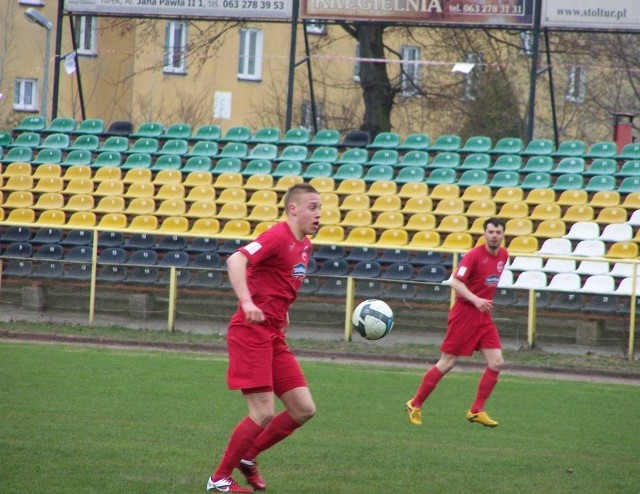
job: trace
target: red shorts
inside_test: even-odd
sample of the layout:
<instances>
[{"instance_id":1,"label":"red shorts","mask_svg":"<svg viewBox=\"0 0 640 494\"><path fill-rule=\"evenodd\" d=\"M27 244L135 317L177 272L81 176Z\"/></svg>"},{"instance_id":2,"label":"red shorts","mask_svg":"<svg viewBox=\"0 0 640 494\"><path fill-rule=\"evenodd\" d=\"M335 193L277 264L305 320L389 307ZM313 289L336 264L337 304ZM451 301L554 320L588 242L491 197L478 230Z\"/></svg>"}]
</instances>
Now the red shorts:
<instances>
[{"instance_id":1,"label":"red shorts","mask_svg":"<svg viewBox=\"0 0 640 494\"><path fill-rule=\"evenodd\" d=\"M440 348L441 352L459 356L469 356L481 349L501 349L501 343L497 328L493 322L489 313L481 313L472 305L460 302L456 302L449 315L447 331Z\"/></svg>"},{"instance_id":2,"label":"red shorts","mask_svg":"<svg viewBox=\"0 0 640 494\"><path fill-rule=\"evenodd\" d=\"M258 388L262 391L273 391L278 397L291 389L307 386L306 379L298 362L288 346L281 329L272 327L267 324L250 324L245 321L242 313L236 313L231 319L227 334L227 343L229 358L229 362L227 374L227 382L229 389L235 389L248 390Z\"/></svg>"}]
</instances>

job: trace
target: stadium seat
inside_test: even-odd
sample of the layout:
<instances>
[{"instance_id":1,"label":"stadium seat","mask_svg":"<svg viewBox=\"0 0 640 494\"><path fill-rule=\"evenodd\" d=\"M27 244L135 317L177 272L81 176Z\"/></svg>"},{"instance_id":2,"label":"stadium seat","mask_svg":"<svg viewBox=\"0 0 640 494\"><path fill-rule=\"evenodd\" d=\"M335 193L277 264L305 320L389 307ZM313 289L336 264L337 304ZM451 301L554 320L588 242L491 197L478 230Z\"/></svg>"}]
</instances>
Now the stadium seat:
<instances>
[{"instance_id":1,"label":"stadium seat","mask_svg":"<svg viewBox=\"0 0 640 494\"><path fill-rule=\"evenodd\" d=\"M307 146L312 147L326 147L324 146L335 147L339 145L340 139L340 134L338 130L332 129L320 129L307 144Z\"/></svg>"},{"instance_id":2,"label":"stadium seat","mask_svg":"<svg viewBox=\"0 0 640 494\"><path fill-rule=\"evenodd\" d=\"M487 184L488 180L488 173L483 170L467 170L463 172L458 181L458 185L463 188L478 185L483 185Z\"/></svg>"},{"instance_id":3,"label":"stadium seat","mask_svg":"<svg viewBox=\"0 0 640 494\"><path fill-rule=\"evenodd\" d=\"M353 209L347 211L344 216L340 224L345 227L359 227L370 226L372 223L372 216L371 212L367 209Z\"/></svg>"},{"instance_id":4,"label":"stadium seat","mask_svg":"<svg viewBox=\"0 0 640 494\"><path fill-rule=\"evenodd\" d=\"M545 272L539 271L525 271L520 273L514 282L513 285L514 288L530 289L535 290L541 290L547 288L547 276Z\"/></svg>"},{"instance_id":5,"label":"stadium seat","mask_svg":"<svg viewBox=\"0 0 640 494\"><path fill-rule=\"evenodd\" d=\"M235 143L245 143L249 142L252 137L251 131L248 126L243 126L242 125L230 127L218 140L222 142Z\"/></svg>"},{"instance_id":6,"label":"stadium seat","mask_svg":"<svg viewBox=\"0 0 640 494\"><path fill-rule=\"evenodd\" d=\"M374 165L369 168L363 178L365 182L386 181L390 181L394 179L394 168L390 165ZM337 173L333 176L338 181Z\"/></svg>"},{"instance_id":7,"label":"stadium seat","mask_svg":"<svg viewBox=\"0 0 640 494\"><path fill-rule=\"evenodd\" d=\"M395 150L400 144L400 137L398 133L394 132L379 132L375 137L371 143L366 146L367 148L372 149L390 149Z\"/></svg>"},{"instance_id":8,"label":"stadium seat","mask_svg":"<svg viewBox=\"0 0 640 494\"><path fill-rule=\"evenodd\" d=\"M196 141L217 141L221 136L221 130L219 125L211 124L206 124L198 127L189 140Z\"/></svg>"},{"instance_id":9,"label":"stadium seat","mask_svg":"<svg viewBox=\"0 0 640 494\"><path fill-rule=\"evenodd\" d=\"M129 142L127 138L123 136L109 136L96 151L100 153L106 152L117 153L124 153L128 150Z\"/></svg>"},{"instance_id":10,"label":"stadium seat","mask_svg":"<svg viewBox=\"0 0 640 494\"><path fill-rule=\"evenodd\" d=\"M333 165L330 163L322 163L318 162L316 163L311 163L307 166L303 172L302 176L304 179L323 178L327 178L332 177L333 173Z\"/></svg>"},{"instance_id":11,"label":"stadium seat","mask_svg":"<svg viewBox=\"0 0 640 494\"><path fill-rule=\"evenodd\" d=\"M458 251L466 251L473 247L473 238L470 233L462 232L455 233L449 233L445 238L442 243L441 248L449 250Z\"/></svg>"},{"instance_id":12,"label":"stadium seat","mask_svg":"<svg viewBox=\"0 0 640 494\"><path fill-rule=\"evenodd\" d=\"M591 177L588 182L584 189L587 192L610 191L614 191L617 185L615 176L609 175L597 175Z\"/></svg>"},{"instance_id":13,"label":"stadium seat","mask_svg":"<svg viewBox=\"0 0 640 494\"><path fill-rule=\"evenodd\" d=\"M304 128L295 128L287 130L283 138L278 141L278 144L283 145L299 145L306 146L309 141L310 135L308 130Z\"/></svg>"},{"instance_id":14,"label":"stadium seat","mask_svg":"<svg viewBox=\"0 0 640 494\"><path fill-rule=\"evenodd\" d=\"M33 209L27 208L18 208L10 211L7 217L4 221L5 223L25 225L29 224L34 223L35 219L35 213Z\"/></svg>"},{"instance_id":15,"label":"stadium seat","mask_svg":"<svg viewBox=\"0 0 640 494\"><path fill-rule=\"evenodd\" d=\"M396 195L391 195L387 196L382 196L376 197L373 203L370 208L370 211L374 212L395 211L400 211L402 204L402 200Z\"/></svg>"},{"instance_id":16,"label":"stadium seat","mask_svg":"<svg viewBox=\"0 0 640 494\"><path fill-rule=\"evenodd\" d=\"M121 136L128 137L134 131L132 122L128 121L112 121L104 135L111 136Z\"/></svg>"},{"instance_id":17,"label":"stadium seat","mask_svg":"<svg viewBox=\"0 0 640 494\"><path fill-rule=\"evenodd\" d=\"M333 164L338 160L339 156L338 149L334 147L322 146L313 150L312 154L304 162L311 163L329 163Z\"/></svg>"},{"instance_id":18,"label":"stadium seat","mask_svg":"<svg viewBox=\"0 0 640 494\"><path fill-rule=\"evenodd\" d=\"M45 117L41 116L29 116L24 118L16 127L12 128L14 132L41 132L45 128L46 124Z\"/></svg>"},{"instance_id":19,"label":"stadium seat","mask_svg":"<svg viewBox=\"0 0 640 494\"><path fill-rule=\"evenodd\" d=\"M621 160L625 159L628 160L640 160L640 144L636 143L629 143L624 145L623 149L616 155L616 159Z\"/></svg>"},{"instance_id":20,"label":"stadium seat","mask_svg":"<svg viewBox=\"0 0 640 494\"><path fill-rule=\"evenodd\" d=\"M535 236L529 235L521 235L513 238L510 242L508 248L509 252L514 253L534 253L539 250L539 245L538 240Z\"/></svg>"},{"instance_id":21,"label":"stadium seat","mask_svg":"<svg viewBox=\"0 0 640 494\"><path fill-rule=\"evenodd\" d=\"M617 191L598 191L593 194L588 204L595 208L614 207L620 205L620 193Z\"/></svg>"},{"instance_id":22,"label":"stadium seat","mask_svg":"<svg viewBox=\"0 0 640 494\"><path fill-rule=\"evenodd\" d=\"M519 155L524 147L523 142L521 138L506 137L498 140L495 145L490 152L491 154L510 155Z\"/></svg>"},{"instance_id":23,"label":"stadium seat","mask_svg":"<svg viewBox=\"0 0 640 494\"><path fill-rule=\"evenodd\" d=\"M31 158L31 163L35 165L39 165L47 163L54 163L58 164L62 162L62 158L63 154L61 149L46 148L40 150L35 157Z\"/></svg>"},{"instance_id":24,"label":"stadium seat","mask_svg":"<svg viewBox=\"0 0 640 494\"><path fill-rule=\"evenodd\" d=\"M428 135L421 133L413 133L409 134L401 144L397 146L398 150L410 151L415 150L426 151L430 144L430 139Z\"/></svg>"},{"instance_id":25,"label":"stadium seat","mask_svg":"<svg viewBox=\"0 0 640 494\"><path fill-rule=\"evenodd\" d=\"M64 206L64 199L63 195L57 192L47 192L40 195L37 201L33 206L33 209L40 210L61 210Z\"/></svg>"},{"instance_id":26,"label":"stadium seat","mask_svg":"<svg viewBox=\"0 0 640 494\"><path fill-rule=\"evenodd\" d=\"M584 142L585 141L577 140L562 141L555 152L551 153L552 156L557 157L581 157L586 151L586 146Z\"/></svg>"},{"instance_id":27,"label":"stadium seat","mask_svg":"<svg viewBox=\"0 0 640 494\"><path fill-rule=\"evenodd\" d=\"M424 181L425 177L425 171L423 168L415 166L408 166L400 169L397 174L395 178L395 182L401 184L420 183Z\"/></svg>"},{"instance_id":28,"label":"stadium seat","mask_svg":"<svg viewBox=\"0 0 640 494\"><path fill-rule=\"evenodd\" d=\"M184 156L188 158L193 157L201 157L208 158L212 159L216 157L218 152L218 143L211 141L198 141L194 145L189 152L185 153Z\"/></svg>"},{"instance_id":29,"label":"stadium seat","mask_svg":"<svg viewBox=\"0 0 640 494\"><path fill-rule=\"evenodd\" d=\"M216 157L217 159L228 158L235 158L240 160L245 159L248 153L248 147L246 143L242 142L229 142L221 149Z\"/></svg>"},{"instance_id":30,"label":"stadium seat","mask_svg":"<svg viewBox=\"0 0 640 494\"><path fill-rule=\"evenodd\" d=\"M592 159L595 161L598 159L607 159L614 158L617 153L617 146L615 142L611 141L599 141L590 146L590 148L583 154L583 158Z\"/></svg>"},{"instance_id":31,"label":"stadium seat","mask_svg":"<svg viewBox=\"0 0 640 494\"><path fill-rule=\"evenodd\" d=\"M633 160L627 161L622 165L620 169L614 176L621 177L640 177L640 159L638 160Z\"/></svg>"},{"instance_id":32,"label":"stadium seat","mask_svg":"<svg viewBox=\"0 0 640 494\"><path fill-rule=\"evenodd\" d=\"M613 294L615 290L615 281L613 277L609 275L603 274L589 276L587 279L586 279L580 291L588 293Z\"/></svg>"},{"instance_id":33,"label":"stadium seat","mask_svg":"<svg viewBox=\"0 0 640 494\"><path fill-rule=\"evenodd\" d=\"M247 163L245 167L240 173L245 177L262 174L265 175L271 174L273 169L273 165L270 160L262 159L252 159Z\"/></svg>"},{"instance_id":34,"label":"stadium seat","mask_svg":"<svg viewBox=\"0 0 640 494\"><path fill-rule=\"evenodd\" d=\"M512 272L533 271L541 271L543 268L543 262L542 258L538 257L519 256L515 256L508 267Z\"/></svg>"},{"instance_id":35,"label":"stadium seat","mask_svg":"<svg viewBox=\"0 0 640 494\"><path fill-rule=\"evenodd\" d=\"M428 149L432 151L443 152L456 152L460 149L461 145L461 140L460 136L456 135L440 135Z\"/></svg>"},{"instance_id":36,"label":"stadium seat","mask_svg":"<svg viewBox=\"0 0 640 494\"><path fill-rule=\"evenodd\" d=\"M432 160L425 168L432 169L450 169L459 168L461 160L459 154L454 152L440 152L434 156Z\"/></svg>"},{"instance_id":37,"label":"stadium seat","mask_svg":"<svg viewBox=\"0 0 640 494\"><path fill-rule=\"evenodd\" d=\"M134 141L134 142L125 152L125 154L138 154L138 153L151 155L157 152L159 148L159 143L158 139L147 137L141 137Z\"/></svg>"},{"instance_id":38,"label":"stadium seat","mask_svg":"<svg viewBox=\"0 0 640 494\"><path fill-rule=\"evenodd\" d=\"M408 198L404 204L401 210L402 212L407 214L420 213L430 213L432 210L432 199L429 197L421 197L417 196Z\"/></svg>"},{"instance_id":39,"label":"stadium seat","mask_svg":"<svg viewBox=\"0 0 640 494\"><path fill-rule=\"evenodd\" d=\"M627 212L625 208L619 207L605 207L600 210L594 222L601 224L624 223L627 221Z\"/></svg>"},{"instance_id":40,"label":"stadium seat","mask_svg":"<svg viewBox=\"0 0 640 494\"><path fill-rule=\"evenodd\" d=\"M536 155L534 156L550 155L554 152L554 144L552 140L548 139L534 139L528 143L525 149L520 152L521 155L527 156Z\"/></svg>"},{"instance_id":41,"label":"stadium seat","mask_svg":"<svg viewBox=\"0 0 640 494\"><path fill-rule=\"evenodd\" d=\"M240 174L242 170L242 163L241 159L237 158L222 158L217 160L211 172L213 175L220 176L226 174ZM242 180L241 176L239 180Z\"/></svg>"},{"instance_id":42,"label":"stadium seat","mask_svg":"<svg viewBox=\"0 0 640 494\"><path fill-rule=\"evenodd\" d=\"M67 147L67 151L79 150L93 152L97 150L100 145L100 141L98 135L92 135L88 134L86 135L80 135Z\"/></svg>"},{"instance_id":43,"label":"stadium seat","mask_svg":"<svg viewBox=\"0 0 640 494\"><path fill-rule=\"evenodd\" d=\"M514 187L518 187L520 183L520 177L518 172L512 171L499 171L493 175L488 185L492 188Z\"/></svg>"},{"instance_id":44,"label":"stadium seat","mask_svg":"<svg viewBox=\"0 0 640 494\"><path fill-rule=\"evenodd\" d=\"M3 269L3 277L28 277L32 275L33 269L33 262L29 260L10 259L6 265Z\"/></svg>"},{"instance_id":45,"label":"stadium seat","mask_svg":"<svg viewBox=\"0 0 640 494\"><path fill-rule=\"evenodd\" d=\"M399 153L395 150L383 149L376 151L373 155L365 164L369 167L373 167L379 165L383 165L387 166L392 167L397 165L399 161Z\"/></svg>"},{"instance_id":46,"label":"stadium seat","mask_svg":"<svg viewBox=\"0 0 640 494\"><path fill-rule=\"evenodd\" d=\"M598 238L606 242L610 242L627 241L632 240L633 236L633 230L632 226L626 223L614 223L610 224L606 224L599 237Z\"/></svg>"},{"instance_id":47,"label":"stadium seat","mask_svg":"<svg viewBox=\"0 0 640 494\"><path fill-rule=\"evenodd\" d=\"M495 216L496 212L496 205L494 201L490 200L476 200L469 204L465 213L466 217L476 218L480 217L487 218L485 217Z\"/></svg>"},{"instance_id":48,"label":"stadium seat","mask_svg":"<svg viewBox=\"0 0 640 494\"><path fill-rule=\"evenodd\" d=\"M535 237L550 238L555 238L564 236L566 233L566 225L563 220L557 219L551 220L544 220L540 222L532 235Z\"/></svg>"},{"instance_id":49,"label":"stadium seat","mask_svg":"<svg viewBox=\"0 0 640 494\"><path fill-rule=\"evenodd\" d=\"M567 208L563 214L562 218L565 223L572 224L578 222L588 222L593 221L594 217L594 211L592 207L587 205L572 205Z\"/></svg>"},{"instance_id":50,"label":"stadium seat","mask_svg":"<svg viewBox=\"0 0 640 494\"><path fill-rule=\"evenodd\" d=\"M549 173L537 172L533 172L525 175L521 184L520 183L520 187L526 190L538 189L543 188L547 188L551 187L552 179L551 181L551 176Z\"/></svg>"},{"instance_id":51,"label":"stadium seat","mask_svg":"<svg viewBox=\"0 0 640 494\"><path fill-rule=\"evenodd\" d=\"M393 196L397 195L397 183L392 180L380 180L372 182L367 190L367 194L371 197L386 196Z\"/></svg>"},{"instance_id":52,"label":"stadium seat","mask_svg":"<svg viewBox=\"0 0 640 494\"><path fill-rule=\"evenodd\" d=\"M105 129L105 123L103 119L97 118L88 118L90 119L85 119L79 122L78 126L73 130L67 133L74 135L78 135L97 136L104 133Z\"/></svg>"},{"instance_id":53,"label":"stadium seat","mask_svg":"<svg viewBox=\"0 0 640 494\"><path fill-rule=\"evenodd\" d=\"M376 244L386 249L390 247L401 247L406 245L409 240L409 236L407 231L401 228L390 228L383 230L378 239Z\"/></svg>"},{"instance_id":54,"label":"stadium seat","mask_svg":"<svg viewBox=\"0 0 640 494\"><path fill-rule=\"evenodd\" d=\"M606 248L605 244L603 241L596 239L583 239L585 240L580 240L574 248L572 254L573 256L582 257L604 257Z\"/></svg>"},{"instance_id":55,"label":"stadium seat","mask_svg":"<svg viewBox=\"0 0 640 494\"><path fill-rule=\"evenodd\" d=\"M468 230L468 220L466 216L459 214L449 214L443 217L440 222L436 229L437 231L445 233L460 232L464 232Z\"/></svg>"},{"instance_id":56,"label":"stadium seat","mask_svg":"<svg viewBox=\"0 0 640 494\"><path fill-rule=\"evenodd\" d=\"M553 189L558 192L570 190L579 190L583 188L584 184L584 179L582 175L577 173L575 174L570 173L558 176L555 182L552 186Z\"/></svg>"},{"instance_id":57,"label":"stadium seat","mask_svg":"<svg viewBox=\"0 0 640 494\"><path fill-rule=\"evenodd\" d=\"M533 232L533 222L529 219L525 217L520 218L511 218L506 221L505 228L505 235L510 237L519 236L530 236Z\"/></svg>"},{"instance_id":58,"label":"stadium seat","mask_svg":"<svg viewBox=\"0 0 640 494\"><path fill-rule=\"evenodd\" d=\"M456 180L456 173L454 169L448 168L439 168L433 170L429 175L425 182L427 185L448 184L454 184Z\"/></svg>"},{"instance_id":59,"label":"stadium seat","mask_svg":"<svg viewBox=\"0 0 640 494\"><path fill-rule=\"evenodd\" d=\"M162 155L183 156L187 154L189 150L189 146L186 139L168 139L163 143L161 148L153 154Z\"/></svg>"},{"instance_id":60,"label":"stadium seat","mask_svg":"<svg viewBox=\"0 0 640 494\"><path fill-rule=\"evenodd\" d=\"M440 246L441 242L440 234L438 232L431 230L426 230L422 231L418 231L414 233L408 246L408 248L413 249L429 250L430 249L437 248Z\"/></svg>"},{"instance_id":61,"label":"stadium seat","mask_svg":"<svg viewBox=\"0 0 640 494\"><path fill-rule=\"evenodd\" d=\"M606 257L610 258L621 259L637 259L639 250L638 245L635 241L618 241L620 242L615 242L611 245L606 253Z\"/></svg>"},{"instance_id":62,"label":"stadium seat","mask_svg":"<svg viewBox=\"0 0 640 494\"><path fill-rule=\"evenodd\" d=\"M640 177L625 177L617 188L617 192L624 195L634 193L640 192Z\"/></svg>"},{"instance_id":63,"label":"stadium seat","mask_svg":"<svg viewBox=\"0 0 640 494\"><path fill-rule=\"evenodd\" d=\"M560 162L549 172L553 175L574 174L582 174L585 170L585 160L580 157L568 157L560 160Z\"/></svg>"},{"instance_id":64,"label":"stadium seat","mask_svg":"<svg viewBox=\"0 0 640 494\"><path fill-rule=\"evenodd\" d=\"M605 275L609 275L610 267L609 262L599 261L581 261L578 266L575 270L576 273L582 276Z\"/></svg>"},{"instance_id":65,"label":"stadium seat","mask_svg":"<svg viewBox=\"0 0 640 494\"><path fill-rule=\"evenodd\" d=\"M34 132L25 132L18 135L11 144L6 147L11 149L20 148L27 148L33 151L35 149L39 146L41 142L41 138L39 134Z\"/></svg>"},{"instance_id":66,"label":"stadium seat","mask_svg":"<svg viewBox=\"0 0 640 494\"><path fill-rule=\"evenodd\" d=\"M146 153L135 153L129 155L126 159L126 161L121 165L121 169L126 170L137 168L151 168L152 158L150 154Z\"/></svg>"},{"instance_id":67,"label":"stadium seat","mask_svg":"<svg viewBox=\"0 0 640 494\"><path fill-rule=\"evenodd\" d=\"M94 198L91 194L91 192L87 193L80 193L70 196L66 204L63 209L68 211L79 212L87 212L93 210L95 202Z\"/></svg>"},{"instance_id":68,"label":"stadium seat","mask_svg":"<svg viewBox=\"0 0 640 494\"><path fill-rule=\"evenodd\" d=\"M157 138L161 136L163 132L164 128L162 124L158 122L152 121L147 121L140 124L138 128L135 132L129 134L130 137L134 139L143 138Z\"/></svg>"},{"instance_id":69,"label":"stadium seat","mask_svg":"<svg viewBox=\"0 0 640 494\"><path fill-rule=\"evenodd\" d=\"M556 193L553 189L549 188L534 188L529 191L525 199L525 200L529 205L533 205L549 203L556 203Z\"/></svg>"},{"instance_id":70,"label":"stadium seat","mask_svg":"<svg viewBox=\"0 0 640 494\"><path fill-rule=\"evenodd\" d=\"M558 219L561 217L562 213L561 207L557 204L553 203L544 203L535 205L529 215L529 219L534 220L549 220Z\"/></svg>"},{"instance_id":71,"label":"stadium seat","mask_svg":"<svg viewBox=\"0 0 640 494\"><path fill-rule=\"evenodd\" d=\"M601 176L614 175L617 171L617 164L615 160L611 158L598 158L591 161L587 169L582 172L584 176Z\"/></svg>"}]
</instances>

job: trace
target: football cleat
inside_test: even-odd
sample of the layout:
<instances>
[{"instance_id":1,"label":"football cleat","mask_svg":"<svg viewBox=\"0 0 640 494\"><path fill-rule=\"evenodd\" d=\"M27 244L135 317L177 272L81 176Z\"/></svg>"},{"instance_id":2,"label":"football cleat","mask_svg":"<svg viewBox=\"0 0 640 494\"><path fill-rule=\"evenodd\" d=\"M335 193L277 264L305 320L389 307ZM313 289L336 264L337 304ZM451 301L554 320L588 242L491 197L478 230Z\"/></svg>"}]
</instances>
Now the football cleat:
<instances>
[{"instance_id":1,"label":"football cleat","mask_svg":"<svg viewBox=\"0 0 640 494\"><path fill-rule=\"evenodd\" d=\"M249 494L253 492L253 490L249 488L241 486L231 477L226 477L215 481L210 477L207 483L206 491L220 492L240 494Z\"/></svg>"},{"instance_id":2,"label":"football cleat","mask_svg":"<svg viewBox=\"0 0 640 494\"><path fill-rule=\"evenodd\" d=\"M242 459L238 467L241 472L245 477L247 481L255 490L262 491L266 490L266 484L264 480L260 475L258 471L257 464L256 460L248 460Z\"/></svg>"},{"instance_id":3,"label":"football cleat","mask_svg":"<svg viewBox=\"0 0 640 494\"><path fill-rule=\"evenodd\" d=\"M412 398L405 405L405 409L408 414L409 422L415 425L422 425L422 413L421 408L415 407L412 404Z\"/></svg>"},{"instance_id":4,"label":"football cleat","mask_svg":"<svg viewBox=\"0 0 640 494\"><path fill-rule=\"evenodd\" d=\"M487 427L494 427L498 426L498 422L492 419L485 411L481 411L477 413L473 413L470 409L465 416L469 422L474 422L479 423Z\"/></svg>"}]
</instances>

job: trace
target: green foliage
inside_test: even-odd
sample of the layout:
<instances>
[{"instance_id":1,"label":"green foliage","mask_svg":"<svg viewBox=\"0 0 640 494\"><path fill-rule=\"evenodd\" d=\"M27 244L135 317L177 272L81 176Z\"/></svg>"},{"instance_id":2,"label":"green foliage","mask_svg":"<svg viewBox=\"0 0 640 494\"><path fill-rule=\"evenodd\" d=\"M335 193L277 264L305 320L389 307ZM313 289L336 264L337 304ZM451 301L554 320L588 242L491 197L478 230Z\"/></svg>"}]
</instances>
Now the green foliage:
<instances>
[{"instance_id":1,"label":"green foliage","mask_svg":"<svg viewBox=\"0 0 640 494\"><path fill-rule=\"evenodd\" d=\"M413 394L425 369L302 362L318 407L318 416L283 443L261 455L261 469L273 492L299 494L390 492L481 492L504 493L594 492L621 493L634 492L640 480L637 465L637 387L529 379L504 374L487 407L501 425L490 431L463 418L475 392L479 374L455 372L446 377L427 403L422 428L409 425L402 404ZM168 493L203 492L206 479L223 451L231 429L246 414L242 397L225 389L226 361L202 354L5 343L0 346L0 479L3 493L34 492L34 486L44 486L49 493Z\"/></svg>"}]
</instances>

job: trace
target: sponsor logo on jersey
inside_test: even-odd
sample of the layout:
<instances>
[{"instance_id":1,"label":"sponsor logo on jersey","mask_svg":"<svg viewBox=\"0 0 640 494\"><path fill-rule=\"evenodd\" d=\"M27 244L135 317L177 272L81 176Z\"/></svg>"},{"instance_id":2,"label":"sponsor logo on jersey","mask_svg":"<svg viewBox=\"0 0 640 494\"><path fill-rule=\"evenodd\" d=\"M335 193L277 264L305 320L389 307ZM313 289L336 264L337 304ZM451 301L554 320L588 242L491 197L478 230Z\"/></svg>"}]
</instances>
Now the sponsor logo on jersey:
<instances>
[{"instance_id":1,"label":"sponsor logo on jersey","mask_svg":"<svg viewBox=\"0 0 640 494\"><path fill-rule=\"evenodd\" d=\"M244 248L248 253L252 255L254 254L262 248L262 245L258 242L254 241L246 245Z\"/></svg>"},{"instance_id":2,"label":"sponsor logo on jersey","mask_svg":"<svg viewBox=\"0 0 640 494\"><path fill-rule=\"evenodd\" d=\"M498 275L491 275L487 277L485 281L487 285L493 285L497 286L500 278Z\"/></svg>"},{"instance_id":3,"label":"sponsor logo on jersey","mask_svg":"<svg viewBox=\"0 0 640 494\"><path fill-rule=\"evenodd\" d=\"M498 272L502 272L503 270L505 265L503 261L499 261L497 264L497 268Z\"/></svg>"},{"instance_id":4,"label":"sponsor logo on jersey","mask_svg":"<svg viewBox=\"0 0 640 494\"><path fill-rule=\"evenodd\" d=\"M302 279L306 276L306 267L303 263L299 263L295 265L294 265L292 273L294 277Z\"/></svg>"}]
</instances>

